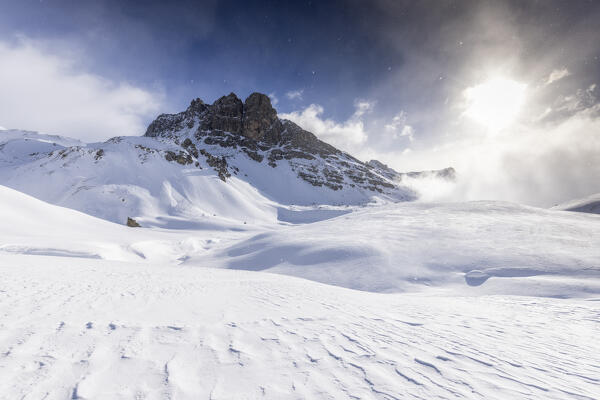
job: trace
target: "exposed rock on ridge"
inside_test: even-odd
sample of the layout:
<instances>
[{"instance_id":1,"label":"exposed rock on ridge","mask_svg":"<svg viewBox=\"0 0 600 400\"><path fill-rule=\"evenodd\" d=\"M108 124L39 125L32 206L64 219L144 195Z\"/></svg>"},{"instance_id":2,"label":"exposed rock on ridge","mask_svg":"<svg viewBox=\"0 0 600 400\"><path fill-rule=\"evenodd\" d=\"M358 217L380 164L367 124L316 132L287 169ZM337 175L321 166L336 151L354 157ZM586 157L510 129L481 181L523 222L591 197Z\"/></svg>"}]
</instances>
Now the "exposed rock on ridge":
<instances>
[{"instance_id":1,"label":"exposed rock on ridge","mask_svg":"<svg viewBox=\"0 0 600 400\"><path fill-rule=\"evenodd\" d=\"M263 94L254 92L243 102L233 93L221 97L211 105L207 105L200 98L193 100L185 112L173 115L169 114L161 114L148 128L144 136L152 137L161 136L165 131L178 130L184 127L183 123L195 117L201 117L200 130L205 131L218 131L241 135L253 140L275 144L280 141L283 126L271 104L269 97Z\"/></svg>"},{"instance_id":2,"label":"exposed rock on ridge","mask_svg":"<svg viewBox=\"0 0 600 400\"><path fill-rule=\"evenodd\" d=\"M263 140L270 143L277 143L280 141L283 128L281 123L277 117L277 114L271 105L269 97L263 94L257 93L252 93L246 100L244 106L244 111L242 129L242 134L250 139L259 140Z\"/></svg>"},{"instance_id":3,"label":"exposed rock on ridge","mask_svg":"<svg viewBox=\"0 0 600 400\"><path fill-rule=\"evenodd\" d=\"M335 190L353 188L380 193L398 192L398 186L376 169L320 140L314 135L290 121L279 119L275 110L272 106L269 97L260 93L253 93L243 102L233 93L218 99L211 105L207 105L200 99L193 100L186 111L176 114L163 114L150 124L144 136L171 140L181 144L186 151L196 150L196 154L189 153L197 159L197 148L216 170L215 156L219 159L218 168L219 177L225 181L236 170L229 171L228 158L233 156L231 151L223 153L224 149L241 151L254 161L260 163L265 162L273 168L286 161L298 177L314 186L320 186ZM186 157L178 157L182 161L189 161ZM170 157L179 162L177 157Z\"/></svg>"}]
</instances>

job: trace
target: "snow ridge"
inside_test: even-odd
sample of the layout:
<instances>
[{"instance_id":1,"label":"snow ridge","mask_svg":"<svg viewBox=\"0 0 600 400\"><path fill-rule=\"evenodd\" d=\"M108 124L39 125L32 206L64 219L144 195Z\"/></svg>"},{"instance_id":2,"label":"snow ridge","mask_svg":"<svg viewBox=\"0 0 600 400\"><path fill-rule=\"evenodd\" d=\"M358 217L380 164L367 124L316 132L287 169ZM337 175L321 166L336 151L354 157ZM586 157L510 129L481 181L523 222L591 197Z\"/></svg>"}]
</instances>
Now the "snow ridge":
<instances>
[{"instance_id":1,"label":"snow ridge","mask_svg":"<svg viewBox=\"0 0 600 400\"><path fill-rule=\"evenodd\" d=\"M267 96L255 93L243 103L233 94L223 97L210 106L197 99L183 113L159 116L151 125L144 137L115 137L103 143L86 144L57 137L12 131L0 134L0 183L52 203L76 209L114 222L123 223L130 217L146 226L185 228L219 225L228 230L234 225L276 223L289 208L323 206L330 208L363 205L368 203L412 200L416 196L411 190L383 176L375 169L321 141L291 122L278 119Z\"/></svg>"}]
</instances>

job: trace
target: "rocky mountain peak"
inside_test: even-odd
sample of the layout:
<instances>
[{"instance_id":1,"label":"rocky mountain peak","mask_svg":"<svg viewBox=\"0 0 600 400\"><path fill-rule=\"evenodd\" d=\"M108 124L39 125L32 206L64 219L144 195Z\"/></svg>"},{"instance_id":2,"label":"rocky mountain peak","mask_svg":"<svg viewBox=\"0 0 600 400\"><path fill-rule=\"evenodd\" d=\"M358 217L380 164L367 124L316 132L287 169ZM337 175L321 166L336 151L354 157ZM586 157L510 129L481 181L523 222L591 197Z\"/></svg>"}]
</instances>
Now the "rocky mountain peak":
<instances>
[{"instance_id":1,"label":"rocky mountain peak","mask_svg":"<svg viewBox=\"0 0 600 400\"><path fill-rule=\"evenodd\" d=\"M225 132L246 137L255 141L261 141L271 145L279 143L284 129L283 125L277 116L277 112L272 106L268 96L258 92L252 93L243 103L233 92L228 95L220 97L211 105L207 105L199 98L193 100L185 112L177 114L162 114L148 127L145 136L155 137L179 131L185 127L191 128L198 122L200 131L209 132Z\"/></svg>"},{"instance_id":2,"label":"rocky mountain peak","mask_svg":"<svg viewBox=\"0 0 600 400\"><path fill-rule=\"evenodd\" d=\"M256 140L263 140L272 143L277 143L281 138L282 126L277 117L277 113L271 104L269 97L264 94L254 92L246 100L244 104L243 125L243 129L242 134L247 137Z\"/></svg>"},{"instance_id":3,"label":"rocky mountain peak","mask_svg":"<svg viewBox=\"0 0 600 400\"><path fill-rule=\"evenodd\" d=\"M219 114L226 116L232 117L236 116L240 116L243 111L243 104L241 100L237 96L235 93L231 92L229 95L223 96L218 99L214 102L212 106L217 110Z\"/></svg>"},{"instance_id":4,"label":"rocky mountain peak","mask_svg":"<svg viewBox=\"0 0 600 400\"><path fill-rule=\"evenodd\" d=\"M314 135L290 121L279 119L267 95L254 92L243 103L234 92L221 97L209 106L198 98L193 100L186 111L176 114L163 114L150 124L144 136L165 139L166 142L181 145L182 149L176 152L171 150L165 153L166 161L175 161L183 165L198 164L198 158L206 158L208 165L217 170L221 179L225 180L232 174L237 174L239 170L232 167L227 161L235 158L236 151L244 154L257 163L264 163L273 169L280 164L287 164L297 177L317 187L325 187L335 191L344 189L383 193L398 193L403 198L410 195L385 176L377 168L365 164L346 153L320 140Z\"/></svg>"},{"instance_id":5,"label":"rocky mountain peak","mask_svg":"<svg viewBox=\"0 0 600 400\"><path fill-rule=\"evenodd\" d=\"M217 100L208 108L208 112L201 122L201 129L209 131L212 130L216 130L238 134L242 134L243 103L234 93L230 93L229 95L223 96Z\"/></svg>"}]
</instances>

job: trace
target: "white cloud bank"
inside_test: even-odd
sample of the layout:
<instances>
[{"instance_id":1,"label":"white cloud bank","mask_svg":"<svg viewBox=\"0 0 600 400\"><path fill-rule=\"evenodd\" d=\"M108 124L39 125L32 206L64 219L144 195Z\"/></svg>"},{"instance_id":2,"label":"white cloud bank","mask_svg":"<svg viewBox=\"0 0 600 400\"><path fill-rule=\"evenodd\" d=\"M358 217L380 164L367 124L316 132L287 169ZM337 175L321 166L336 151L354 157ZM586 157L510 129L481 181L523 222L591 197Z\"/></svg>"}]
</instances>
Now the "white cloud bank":
<instances>
[{"instance_id":1,"label":"white cloud bank","mask_svg":"<svg viewBox=\"0 0 600 400\"><path fill-rule=\"evenodd\" d=\"M372 102L355 102L355 111L349 119L341 122L323 117L323 107L313 104L303 110L281 115L337 147L347 151L362 160L377 159L401 172L455 167L457 174L457 183L452 183L435 179L405 182L422 194L422 199L430 201L503 200L545 207L600 192L600 119L599 106L592 97L580 95L592 93L597 86L593 85L573 96L587 101L577 101L577 107L571 107L569 113L548 123L542 123L538 120L522 123L518 121L493 135L486 134L486 130L457 116L455 121L448 121L447 131L426 142L415 140L413 127L407 124L407 114L401 111L383 125L383 131L369 131L381 125L368 124L368 118L374 106Z\"/></svg>"},{"instance_id":2,"label":"white cloud bank","mask_svg":"<svg viewBox=\"0 0 600 400\"><path fill-rule=\"evenodd\" d=\"M323 118L324 108L317 104L312 104L303 110L280 114L280 118L287 119L299 125L304 129L313 133L323 140L343 150L351 152L355 151L367 141L368 137L362 118L367 113L371 111L373 107L372 103L365 101L357 101L355 104L355 112L349 119L343 122L337 122L331 119Z\"/></svg>"},{"instance_id":3,"label":"white cloud bank","mask_svg":"<svg viewBox=\"0 0 600 400\"><path fill-rule=\"evenodd\" d=\"M272 106L276 106L279 102L279 100L275 93L270 93L268 96L270 99Z\"/></svg>"},{"instance_id":4,"label":"white cloud bank","mask_svg":"<svg viewBox=\"0 0 600 400\"><path fill-rule=\"evenodd\" d=\"M384 126L386 131L392 133L393 139L397 139L401 137L407 137L411 143L414 141L414 128L407 124L407 117L406 112L402 111L393 117L391 121Z\"/></svg>"},{"instance_id":5,"label":"white cloud bank","mask_svg":"<svg viewBox=\"0 0 600 400\"><path fill-rule=\"evenodd\" d=\"M15 45L0 41L0 124L8 128L34 130L74 137L86 141L100 140L119 135L140 135L144 133L147 119L156 115L161 108L163 96L125 83L111 81L97 75L76 69L76 59L46 52L38 43L22 38Z\"/></svg>"},{"instance_id":6,"label":"white cloud bank","mask_svg":"<svg viewBox=\"0 0 600 400\"><path fill-rule=\"evenodd\" d=\"M304 90L302 89L300 90L294 90L286 92L286 97L291 100L302 100Z\"/></svg>"},{"instance_id":7,"label":"white cloud bank","mask_svg":"<svg viewBox=\"0 0 600 400\"><path fill-rule=\"evenodd\" d=\"M546 85L552 84L552 83L560 80L568 76L570 76L570 73L567 68L564 68L560 69L556 69L552 71L546 80Z\"/></svg>"},{"instance_id":8,"label":"white cloud bank","mask_svg":"<svg viewBox=\"0 0 600 400\"><path fill-rule=\"evenodd\" d=\"M457 183L453 185L431 183L413 187L428 200L504 200L545 207L600 192L600 118L593 111L597 106L590 106L552 124L514 125L495 136L457 130L445 137L439 137L439 142L427 148L416 149L411 152L381 154L381 160L400 170L430 169L451 166L457 170Z\"/></svg>"}]
</instances>

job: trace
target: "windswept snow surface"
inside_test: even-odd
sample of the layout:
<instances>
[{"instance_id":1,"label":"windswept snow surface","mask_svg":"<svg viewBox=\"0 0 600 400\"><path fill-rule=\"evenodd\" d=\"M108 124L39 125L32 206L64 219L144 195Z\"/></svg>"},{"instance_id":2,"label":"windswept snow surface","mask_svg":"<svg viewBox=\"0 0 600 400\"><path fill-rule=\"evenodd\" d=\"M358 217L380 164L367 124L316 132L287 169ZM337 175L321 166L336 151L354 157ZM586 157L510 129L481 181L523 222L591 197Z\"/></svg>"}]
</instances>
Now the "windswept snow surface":
<instances>
[{"instance_id":1,"label":"windswept snow surface","mask_svg":"<svg viewBox=\"0 0 600 400\"><path fill-rule=\"evenodd\" d=\"M580 212L600 214L600 193L597 193L581 199L574 200L552 207L556 210L560 210Z\"/></svg>"},{"instance_id":2,"label":"windswept snow surface","mask_svg":"<svg viewBox=\"0 0 600 400\"><path fill-rule=\"evenodd\" d=\"M537 209L504 203L428 204L403 204L373 207L310 224L230 229L217 224L204 230L129 228L44 202L0 185L0 399L312 399L319 398L344 399L596 399L600 397L599 290L597 269L600 216ZM298 275L331 284L363 289L359 291L284 275ZM548 297L515 296L510 293L552 296ZM409 293L378 293L374 291L413 291ZM262 271L231 270L227 267Z\"/></svg>"},{"instance_id":3,"label":"windswept snow surface","mask_svg":"<svg viewBox=\"0 0 600 400\"><path fill-rule=\"evenodd\" d=\"M402 203L368 208L329 220L306 225L289 227L259 234L214 254L217 260L222 260L229 269L263 270L302 277L330 284L368 291L386 292L424 290L428 288L451 290L466 294L509 294L566 297L600 294L600 216L552 211L502 202L486 202L460 203ZM186 262L193 264L197 261L192 258Z\"/></svg>"},{"instance_id":4,"label":"windswept snow surface","mask_svg":"<svg viewBox=\"0 0 600 400\"><path fill-rule=\"evenodd\" d=\"M246 398L289 399L351 398L370 399L597 399L600 394L600 348L598 340L598 303L594 301L512 297L452 297L365 293L274 274L186 267L178 268L58 257L6 255L0 257L1 284L0 304L0 397L7 399L139 399L235 399Z\"/></svg>"}]
</instances>

